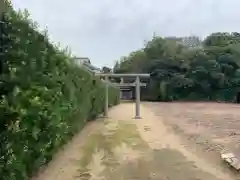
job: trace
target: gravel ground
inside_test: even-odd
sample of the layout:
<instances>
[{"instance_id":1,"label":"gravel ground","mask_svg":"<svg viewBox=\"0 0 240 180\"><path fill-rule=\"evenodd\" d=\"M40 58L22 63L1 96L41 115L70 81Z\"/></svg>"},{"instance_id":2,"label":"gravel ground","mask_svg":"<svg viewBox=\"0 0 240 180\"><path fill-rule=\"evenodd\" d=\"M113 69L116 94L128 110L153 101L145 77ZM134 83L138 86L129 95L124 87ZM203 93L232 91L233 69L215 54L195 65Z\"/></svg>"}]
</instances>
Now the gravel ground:
<instances>
[{"instance_id":1,"label":"gravel ground","mask_svg":"<svg viewBox=\"0 0 240 180\"><path fill-rule=\"evenodd\" d=\"M170 126L174 132L181 136L184 141L185 139L189 146L193 148L193 150L197 152L204 157L207 158L214 163L219 165L222 162L220 158L220 153L222 152L229 151L240 152L240 105L234 104L221 103L203 102L194 103L190 102L175 102L173 103L144 103L144 105L152 110L156 116L161 117L161 118L165 125ZM230 168L231 173L235 174L236 178L240 179L239 174ZM226 170L226 164L223 164L223 169Z\"/></svg>"}]
</instances>

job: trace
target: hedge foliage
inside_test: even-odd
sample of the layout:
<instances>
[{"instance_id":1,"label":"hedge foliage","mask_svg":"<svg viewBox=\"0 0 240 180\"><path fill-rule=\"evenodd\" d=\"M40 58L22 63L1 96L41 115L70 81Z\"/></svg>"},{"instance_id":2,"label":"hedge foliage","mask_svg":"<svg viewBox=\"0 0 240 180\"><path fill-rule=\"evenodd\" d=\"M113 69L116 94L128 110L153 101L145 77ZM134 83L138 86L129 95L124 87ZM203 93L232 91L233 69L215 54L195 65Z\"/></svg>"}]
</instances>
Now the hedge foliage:
<instances>
[{"instance_id":1,"label":"hedge foliage","mask_svg":"<svg viewBox=\"0 0 240 180\"><path fill-rule=\"evenodd\" d=\"M50 161L52 157L63 143L67 141L84 125L86 121L95 117L104 110L104 90L105 84L98 78L83 68L76 66L68 54L50 43L46 33L38 33L36 24L29 20L27 12L16 12L10 8L7 16L2 20L6 22L2 26L5 33L1 35L5 44L1 47L4 52L1 56L0 93L0 138L1 142L0 171L0 178L7 180L24 180L37 171L39 167ZM109 104L114 105L118 104L119 100L119 90L113 87L109 87Z\"/></svg>"}]
</instances>

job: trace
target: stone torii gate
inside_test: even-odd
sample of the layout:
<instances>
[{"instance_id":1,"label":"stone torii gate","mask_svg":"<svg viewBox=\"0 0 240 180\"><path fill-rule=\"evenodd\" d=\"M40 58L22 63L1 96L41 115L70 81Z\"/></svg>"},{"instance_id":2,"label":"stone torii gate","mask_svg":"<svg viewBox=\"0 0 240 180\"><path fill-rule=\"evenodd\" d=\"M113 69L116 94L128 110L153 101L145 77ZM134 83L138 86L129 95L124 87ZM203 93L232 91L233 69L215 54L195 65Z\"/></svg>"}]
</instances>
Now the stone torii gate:
<instances>
[{"instance_id":1,"label":"stone torii gate","mask_svg":"<svg viewBox=\"0 0 240 180\"><path fill-rule=\"evenodd\" d=\"M121 83L113 83L115 86L120 87L134 87L135 85L136 97L136 110L135 119L140 119L140 87L142 86L146 86L146 84L140 82L140 78L149 78L150 76L150 74L102 74L96 73L97 76L104 77L105 81L106 81L105 94L105 103L104 116L107 117L108 117L108 83L107 83L110 77L117 77L121 78ZM135 83L124 83L123 80L124 76L126 79L126 77L130 78L128 77L136 78Z\"/></svg>"},{"instance_id":2,"label":"stone torii gate","mask_svg":"<svg viewBox=\"0 0 240 180\"><path fill-rule=\"evenodd\" d=\"M130 90L132 86L133 87L136 87L136 81L133 83L124 83L124 81L122 77L121 78L121 82L119 83L110 83L113 84L115 86L120 88L120 97L121 95L122 90L126 90L126 89ZM140 81L140 87L146 87L146 83L141 83Z\"/></svg>"}]
</instances>

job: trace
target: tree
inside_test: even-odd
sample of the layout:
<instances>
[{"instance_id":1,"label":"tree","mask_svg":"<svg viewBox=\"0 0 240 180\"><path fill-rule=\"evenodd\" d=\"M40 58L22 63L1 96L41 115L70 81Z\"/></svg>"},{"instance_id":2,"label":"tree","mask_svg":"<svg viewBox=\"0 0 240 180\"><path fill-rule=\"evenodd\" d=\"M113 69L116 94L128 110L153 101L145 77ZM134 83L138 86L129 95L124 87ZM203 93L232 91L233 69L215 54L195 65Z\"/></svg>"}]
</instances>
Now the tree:
<instances>
[{"instance_id":1,"label":"tree","mask_svg":"<svg viewBox=\"0 0 240 180\"><path fill-rule=\"evenodd\" d=\"M114 68L114 72L123 73L135 72L150 73L151 77L148 87L144 91L143 97L147 100L217 100L232 101L238 90L240 83L240 33L234 32L232 33L220 32L209 34L202 42L197 36L181 37L160 37L154 36L151 40L146 42L143 48L137 51L132 52L127 56L121 58L116 64Z\"/></svg>"}]
</instances>

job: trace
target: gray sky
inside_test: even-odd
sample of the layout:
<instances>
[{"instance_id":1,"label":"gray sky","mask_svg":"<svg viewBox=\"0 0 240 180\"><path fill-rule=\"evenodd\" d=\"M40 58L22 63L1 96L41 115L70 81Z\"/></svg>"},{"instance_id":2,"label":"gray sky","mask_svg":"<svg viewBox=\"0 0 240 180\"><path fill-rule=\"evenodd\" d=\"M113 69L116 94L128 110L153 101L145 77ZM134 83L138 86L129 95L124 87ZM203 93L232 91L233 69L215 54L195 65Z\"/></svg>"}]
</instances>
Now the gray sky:
<instances>
[{"instance_id":1,"label":"gray sky","mask_svg":"<svg viewBox=\"0 0 240 180\"><path fill-rule=\"evenodd\" d=\"M12 0L13 4L15 8L27 8L31 14L32 19L38 22L41 28L47 27L52 41L59 42L64 46L68 45L76 56L89 57L93 65L101 66L105 65L109 66L113 66L114 62L130 52L143 47L144 40L149 40L152 36L154 31L157 35L166 36L173 35L178 36L197 35L203 37L214 31L236 31L240 32L240 13L239 9L240 5L240 0L66 0Z\"/></svg>"}]
</instances>

